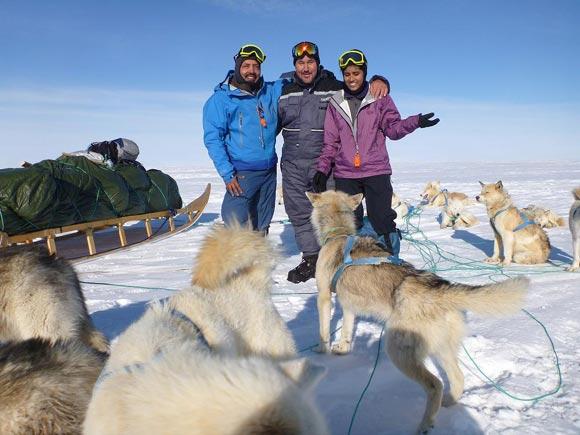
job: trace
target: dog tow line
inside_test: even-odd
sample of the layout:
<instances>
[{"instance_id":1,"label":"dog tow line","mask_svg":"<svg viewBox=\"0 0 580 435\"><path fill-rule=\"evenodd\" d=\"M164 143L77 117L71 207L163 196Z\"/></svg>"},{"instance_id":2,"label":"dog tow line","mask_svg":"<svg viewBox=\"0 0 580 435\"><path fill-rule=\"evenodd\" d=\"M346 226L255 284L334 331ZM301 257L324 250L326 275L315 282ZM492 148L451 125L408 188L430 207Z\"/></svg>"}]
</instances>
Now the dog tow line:
<instances>
[{"instance_id":1,"label":"dog tow line","mask_svg":"<svg viewBox=\"0 0 580 435\"><path fill-rule=\"evenodd\" d=\"M423 207L417 207L413 212L412 216L406 217L407 231L404 232L406 240L415 246L427 264L431 265L427 268L432 272L441 271L464 270L475 270L488 271L480 275L485 276L492 281L494 280L490 273L498 273L508 278L510 277L503 268L495 265L482 265L481 262L458 256L442 249L434 242L428 239L426 235L420 230L419 225L415 226L409 222L411 217L420 216ZM557 386L551 391L534 397L526 398L519 397L507 391L490 378L480 367L464 346L462 347L469 359L485 379L495 388L503 394L515 400L536 402L542 399L555 394L561 389L562 383L562 375L557 352L553 341L545 325L532 315L529 311L522 309L525 314L540 325L549 341L554 358L558 379ZM456 264L456 266L451 268L445 269L438 267L438 261L435 257L436 255L440 261L442 259ZM515 271L516 274L520 273L531 274L541 274L561 271L552 269L547 271L529 270ZM514 229L516 231L532 223L525 215L520 218L525 222ZM424 240L422 241L413 238L413 234L417 234L418 232ZM467 260L466 262L459 262L456 258ZM499 211L494 217L506 210Z\"/></svg>"}]
</instances>

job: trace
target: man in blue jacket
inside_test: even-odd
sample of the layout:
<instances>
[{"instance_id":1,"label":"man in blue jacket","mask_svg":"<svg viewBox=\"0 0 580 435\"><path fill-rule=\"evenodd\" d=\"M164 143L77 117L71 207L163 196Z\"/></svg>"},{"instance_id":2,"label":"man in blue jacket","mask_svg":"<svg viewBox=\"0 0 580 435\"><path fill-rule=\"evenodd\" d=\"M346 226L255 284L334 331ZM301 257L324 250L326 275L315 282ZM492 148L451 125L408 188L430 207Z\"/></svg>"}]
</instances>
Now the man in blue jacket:
<instances>
[{"instance_id":1,"label":"man in blue jacket","mask_svg":"<svg viewBox=\"0 0 580 435\"><path fill-rule=\"evenodd\" d=\"M204 105L203 114L204 142L217 171L226 184L226 193L222 203L221 214L226 225L236 221L244 224L250 219L253 229L267 234L275 206L277 156L275 149L278 113L278 102L284 82L280 80L275 82L265 82L261 75L261 65L266 57L263 51L256 44L248 44L241 47L235 57L235 70L229 71L223 82L214 88L214 93Z\"/></svg>"}]
</instances>

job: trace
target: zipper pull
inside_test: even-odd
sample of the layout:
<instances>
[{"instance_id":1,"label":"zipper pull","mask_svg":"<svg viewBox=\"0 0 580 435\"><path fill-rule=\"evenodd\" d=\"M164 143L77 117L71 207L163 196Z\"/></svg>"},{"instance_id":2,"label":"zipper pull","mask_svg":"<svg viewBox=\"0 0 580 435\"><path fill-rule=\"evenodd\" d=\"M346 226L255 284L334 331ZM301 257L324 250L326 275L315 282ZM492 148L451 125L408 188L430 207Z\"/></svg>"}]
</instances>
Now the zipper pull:
<instances>
[{"instance_id":1,"label":"zipper pull","mask_svg":"<svg viewBox=\"0 0 580 435\"><path fill-rule=\"evenodd\" d=\"M353 160L354 166L355 168L359 168L361 165L361 158L358 150L357 149Z\"/></svg>"},{"instance_id":2,"label":"zipper pull","mask_svg":"<svg viewBox=\"0 0 580 435\"><path fill-rule=\"evenodd\" d=\"M259 117L260 123L260 125L264 128L266 128L267 124L267 123L264 117L264 111L260 103L257 107L257 112Z\"/></svg>"}]
</instances>

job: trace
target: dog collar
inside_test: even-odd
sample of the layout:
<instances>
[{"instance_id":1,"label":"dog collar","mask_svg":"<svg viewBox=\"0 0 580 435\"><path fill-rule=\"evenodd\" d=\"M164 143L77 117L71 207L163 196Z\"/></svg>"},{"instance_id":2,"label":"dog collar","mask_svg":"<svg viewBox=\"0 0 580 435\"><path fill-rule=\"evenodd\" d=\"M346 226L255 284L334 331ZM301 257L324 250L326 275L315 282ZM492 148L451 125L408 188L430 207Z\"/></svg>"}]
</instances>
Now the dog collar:
<instances>
[{"instance_id":1,"label":"dog collar","mask_svg":"<svg viewBox=\"0 0 580 435\"><path fill-rule=\"evenodd\" d=\"M324 234L321 238L322 245L324 245L330 241L336 238L343 237L348 237L348 235L346 234L341 234L331 235L334 233L344 229L340 227L331 227L329 231Z\"/></svg>"}]
</instances>

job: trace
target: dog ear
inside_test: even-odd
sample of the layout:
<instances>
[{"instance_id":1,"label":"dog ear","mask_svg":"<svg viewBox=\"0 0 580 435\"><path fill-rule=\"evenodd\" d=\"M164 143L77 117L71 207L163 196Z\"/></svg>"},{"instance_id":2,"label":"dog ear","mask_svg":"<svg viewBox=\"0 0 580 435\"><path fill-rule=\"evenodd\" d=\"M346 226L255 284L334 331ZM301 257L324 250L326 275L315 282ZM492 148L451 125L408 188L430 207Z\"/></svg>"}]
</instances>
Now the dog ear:
<instances>
[{"instance_id":1,"label":"dog ear","mask_svg":"<svg viewBox=\"0 0 580 435\"><path fill-rule=\"evenodd\" d=\"M306 192L305 193L312 205L315 205L319 200L321 195L320 193Z\"/></svg>"},{"instance_id":2,"label":"dog ear","mask_svg":"<svg viewBox=\"0 0 580 435\"><path fill-rule=\"evenodd\" d=\"M362 193L358 193L360 194L353 195L349 197L350 203L352 210L354 210L359 206L362 201L363 197L363 195Z\"/></svg>"},{"instance_id":3,"label":"dog ear","mask_svg":"<svg viewBox=\"0 0 580 435\"><path fill-rule=\"evenodd\" d=\"M479 181L478 181L481 187L484 187L485 185L483 182Z\"/></svg>"},{"instance_id":4,"label":"dog ear","mask_svg":"<svg viewBox=\"0 0 580 435\"><path fill-rule=\"evenodd\" d=\"M496 187L501 190L503 189L503 184L501 180L496 183Z\"/></svg>"},{"instance_id":5,"label":"dog ear","mask_svg":"<svg viewBox=\"0 0 580 435\"><path fill-rule=\"evenodd\" d=\"M308 389L313 389L325 375L327 371L325 367L313 364L306 358L300 358L286 361L283 361L279 363L281 370L291 379L297 384Z\"/></svg>"}]
</instances>

